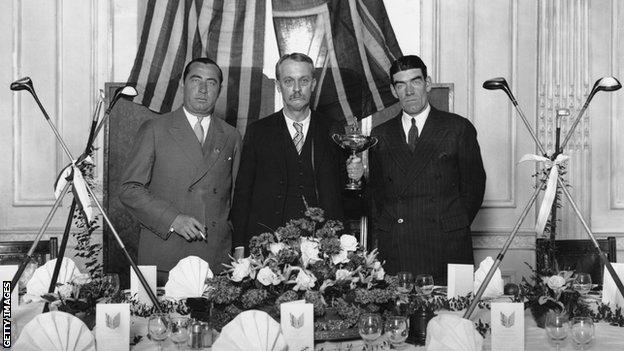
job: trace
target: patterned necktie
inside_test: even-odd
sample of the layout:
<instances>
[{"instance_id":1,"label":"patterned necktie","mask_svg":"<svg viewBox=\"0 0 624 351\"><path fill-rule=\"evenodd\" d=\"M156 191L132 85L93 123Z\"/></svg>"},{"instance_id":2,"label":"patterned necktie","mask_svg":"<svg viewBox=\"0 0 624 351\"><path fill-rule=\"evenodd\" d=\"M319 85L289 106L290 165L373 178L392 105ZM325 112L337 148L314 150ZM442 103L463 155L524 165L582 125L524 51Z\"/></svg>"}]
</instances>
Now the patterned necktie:
<instances>
[{"instance_id":1,"label":"patterned necktie","mask_svg":"<svg viewBox=\"0 0 624 351\"><path fill-rule=\"evenodd\" d=\"M204 139L204 131L203 127L201 123L204 117L197 117L198 120L193 128L193 130L200 144L203 145Z\"/></svg>"},{"instance_id":2,"label":"patterned necktie","mask_svg":"<svg viewBox=\"0 0 624 351\"><path fill-rule=\"evenodd\" d=\"M296 131L296 133L293 138L293 141L295 145L298 154L300 154L304 143L304 136L302 131L303 127L303 123L293 122L293 125Z\"/></svg>"},{"instance_id":3,"label":"patterned necktie","mask_svg":"<svg viewBox=\"0 0 624 351\"><path fill-rule=\"evenodd\" d=\"M411 126L408 132L408 144L412 152L413 151L415 150L416 142L418 138L418 128L416 124L415 118L411 118Z\"/></svg>"}]
</instances>

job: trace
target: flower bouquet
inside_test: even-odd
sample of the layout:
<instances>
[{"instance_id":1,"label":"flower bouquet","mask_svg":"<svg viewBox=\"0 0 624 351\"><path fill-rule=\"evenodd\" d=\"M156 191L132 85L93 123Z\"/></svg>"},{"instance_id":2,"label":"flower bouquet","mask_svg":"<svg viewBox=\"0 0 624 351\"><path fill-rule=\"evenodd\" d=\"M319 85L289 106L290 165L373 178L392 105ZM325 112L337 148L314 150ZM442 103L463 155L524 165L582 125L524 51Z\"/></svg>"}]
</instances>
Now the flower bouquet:
<instances>
[{"instance_id":1,"label":"flower bouquet","mask_svg":"<svg viewBox=\"0 0 624 351\"><path fill-rule=\"evenodd\" d=\"M221 275L207 280L207 288L203 296L213 305L209 320L215 328L219 330L243 310L254 309L264 310L279 321L280 303L303 299L314 305L315 327L316 332L353 329L361 312L384 312L392 309L398 296L395 278L386 276L382 265L377 259L377 250L368 252L360 246L353 235L342 234L343 226L341 222L333 220L325 220L323 209L307 207L304 218L291 220L273 232L267 232L251 238L249 248L251 256L233 261ZM187 302L192 310L194 301Z\"/></svg>"}]
</instances>

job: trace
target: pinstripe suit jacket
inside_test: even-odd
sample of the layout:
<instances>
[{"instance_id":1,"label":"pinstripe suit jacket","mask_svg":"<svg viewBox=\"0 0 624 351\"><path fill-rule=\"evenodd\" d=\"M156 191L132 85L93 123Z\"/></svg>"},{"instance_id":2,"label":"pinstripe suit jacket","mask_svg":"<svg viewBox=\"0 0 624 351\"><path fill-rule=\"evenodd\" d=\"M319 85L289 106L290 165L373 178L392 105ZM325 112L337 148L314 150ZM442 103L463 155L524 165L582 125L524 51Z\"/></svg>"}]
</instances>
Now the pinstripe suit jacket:
<instances>
[{"instance_id":1,"label":"pinstripe suit jacket","mask_svg":"<svg viewBox=\"0 0 624 351\"><path fill-rule=\"evenodd\" d=\"M371 134L379 139L378 145L370 151L370 187L373 203L372 215L373 225L373 236L377 242L382 258L386 260L386 270L391 273L404 270L419 273L431 273L437 283L446 283L446 263L473 263L473 258L470 225L481 205L485 188L485 175L474 126L466 119L457 115L436 110L433 106L413 152L408 147L401 121L401 114L373 129Z\"/></svg>"},{"instance_id":2,"label":"pinstripe suit jacket","mask_svg":"<svg viewBox=\"0 0 624 351\"><path fill-rule=\"evenodd\" d=\"M232 226L228 219L231 201L231 194L240 158L241 138L238 132L224 121L213 116L202 148L181 108L163 116L146 122L139 128L133 148L128 158L122 180L120 199L129 212L142 223L139 245L138 260L140 264L157 265L159 271L168 272L180 259L190 255L198 256L209 262L211 269L218 273L222 268L221 263L229 263L228 255L231 249ZM169 233L169 228L178 214L185 214L193 217L206 226L207 241L188 242L179 235Z\"/></svg>"}]
</instances>

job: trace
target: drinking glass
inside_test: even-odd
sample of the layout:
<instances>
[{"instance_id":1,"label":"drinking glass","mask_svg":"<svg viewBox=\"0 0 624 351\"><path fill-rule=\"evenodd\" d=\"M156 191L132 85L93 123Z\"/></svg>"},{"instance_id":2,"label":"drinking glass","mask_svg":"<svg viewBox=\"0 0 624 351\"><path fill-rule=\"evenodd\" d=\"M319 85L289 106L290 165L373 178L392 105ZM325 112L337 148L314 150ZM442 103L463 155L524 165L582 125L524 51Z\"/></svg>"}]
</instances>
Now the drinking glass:
<instances>
[{"instance_id":1,"label":"drinking glass","mask_svg":"<svg viewBox=\"0 0 624 351\"><path fill-rule=\"evenodd\" d=\"M409 331L407 317L403 316L389 316L386 320L384 327L385 332L393 348L399 348L403 347L408 336Z\"/></svg>"},{"instance_id":2,"label":"drinking glass","mask_svg":"<svg viewBox=\"0 0 624 351\"><path fill-rule=\"evenodd\" d=\"M415 280L416 285L423 295L429 295L433 292L434 286L434 281L432 275L428 274L419 274L416 278L416 282Z\"/></svg>"},{"instance_id":3,"label":"drinking glass","mask_svg":"<svg viewBox=\"0 0 624 351\"><path fill-rule=\"evenodd\" d=\"M550 311L546 317L545 324L545 328L548 336L556 345L558 351L559 349L559 344L563 342L566 338L568 334L568 325L569 319L566 313Z\"/></svg>"},{"instance_id":4,"label":"drinking glass","mask_svg":"<svg viewBox=\"0 0 624 351\"><path fill-rule=\"evenodd\" d=\"M119 275L116 273L109 273L102 277L102 282L105 294L105 296L110 297L114 296L119 291L120 285Z\"/></svg>"},{"instance_id":5,"label":"drinking glass","mask_svg":"<svg viewBox=\"0 0 624 351\"><path fill-rule=\"evenodd\" d=\"M573 284L573 288L579 292L582 296L584 296L590 291L592 286L592 282L591 275L587 273L577 273L576 277Z\"/></svg>"},{"instance_id":6,"label":"drinking glass","mask_svg":"<svg viewBox=\"0 0 624 351\"><path fill-rule=\"evenodd\" d=\"M398 292L402 294L409 294L412 290L414 287L414 278L411 272L407 272L403 271L404 272L399 272L397 273L398 287Z\"/></svg>"},{"instance_id":7,"label":"drinking glass","mask_svg":"<svg viewBox=\"0 0 624 351\"><path fill-rule=\"evenodd\" d=\"M571 337L576 343L580 344L581 350L584 350L585 345L591 342L594 336L595 329L594 328L594 324L592 319L588 317L574 317L571 322Z\"/></svg>"},{"instance_id":8,"label":"drinking glass","mask_svg":"<svg viewBox=\"0 0 624 351\"><path fill-rule=\"evenodd\" d=\"M154 340L158 342L159 350L162 350L161 342L167 338L169 333L170 320L167 314L161 313L155 313L150 316L148 322L148 329L150 337Z\"/></svg>"},{"instance_id":9,"label":"drinking glass","mask_svg":"<svg viewBox=\"0 0 624 351\"><path fill-rule=\"evenodd\" d=\"M383 327L382 322L381 316L379 314L369 313L364 313L359 317L358 326L358 330L360 335L367 345L367 349L372 349L372 343L381 336Z\"/></svg>"},{"instance_id":10,"label":"drinking glass","mask_svg":"<svg viewBox=\"0 0 624 351\"><path fill-rule=\"evenodd\" d=\"M189 337L189 332L188 328L189 324L189 319L186 317L173 317L171 320L171 329L170 338L176 345L178 350L180 350L182 344L186 343Z\"/></svg>"}]
</instances>

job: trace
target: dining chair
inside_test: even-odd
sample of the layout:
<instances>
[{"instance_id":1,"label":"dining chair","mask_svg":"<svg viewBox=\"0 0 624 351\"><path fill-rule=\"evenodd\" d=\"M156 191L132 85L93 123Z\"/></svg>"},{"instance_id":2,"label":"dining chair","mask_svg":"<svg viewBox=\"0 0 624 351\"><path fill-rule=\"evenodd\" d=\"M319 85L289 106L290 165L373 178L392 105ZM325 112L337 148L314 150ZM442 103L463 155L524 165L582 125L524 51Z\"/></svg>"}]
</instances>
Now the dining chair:
<instances>
[{"instance_id":1,"label":"dining chair","mask_svg":"<svg viewBox=\"0 0 624 351\"><path fill-rule=\"evenodd\" d=\"M4 242L0 242L0 265L19 265L26 256L32 245L33 241L6 241ZM47 261L57 257L58 249L58 240L55 236L49 239L51 240L43 240L38 243L32 256L39 266L44 265Z\"/></svg>"},{"instance_id":2,"label":"dining chair","mask_svg":"<svg viewBox=\"0 0 624 351\"><path fill-rule=\"evenodd\" d=\"M604 265L601 261L597 251L590 239L584 240L555 240L555 257L557 260L559 270L572 270L576 272L583 272L590 273L593 282L597 284L602 284L603 278ZM548 250L549 240L545 238L538 238L536 241L536 267L538 272L544 269L548 264L547 259L544 255ZM608 237L603 239L597 239L599 245L602 251L606 253L609 262L616 262L616 241L615 237Z\"/></svg>"}]
</instances>

